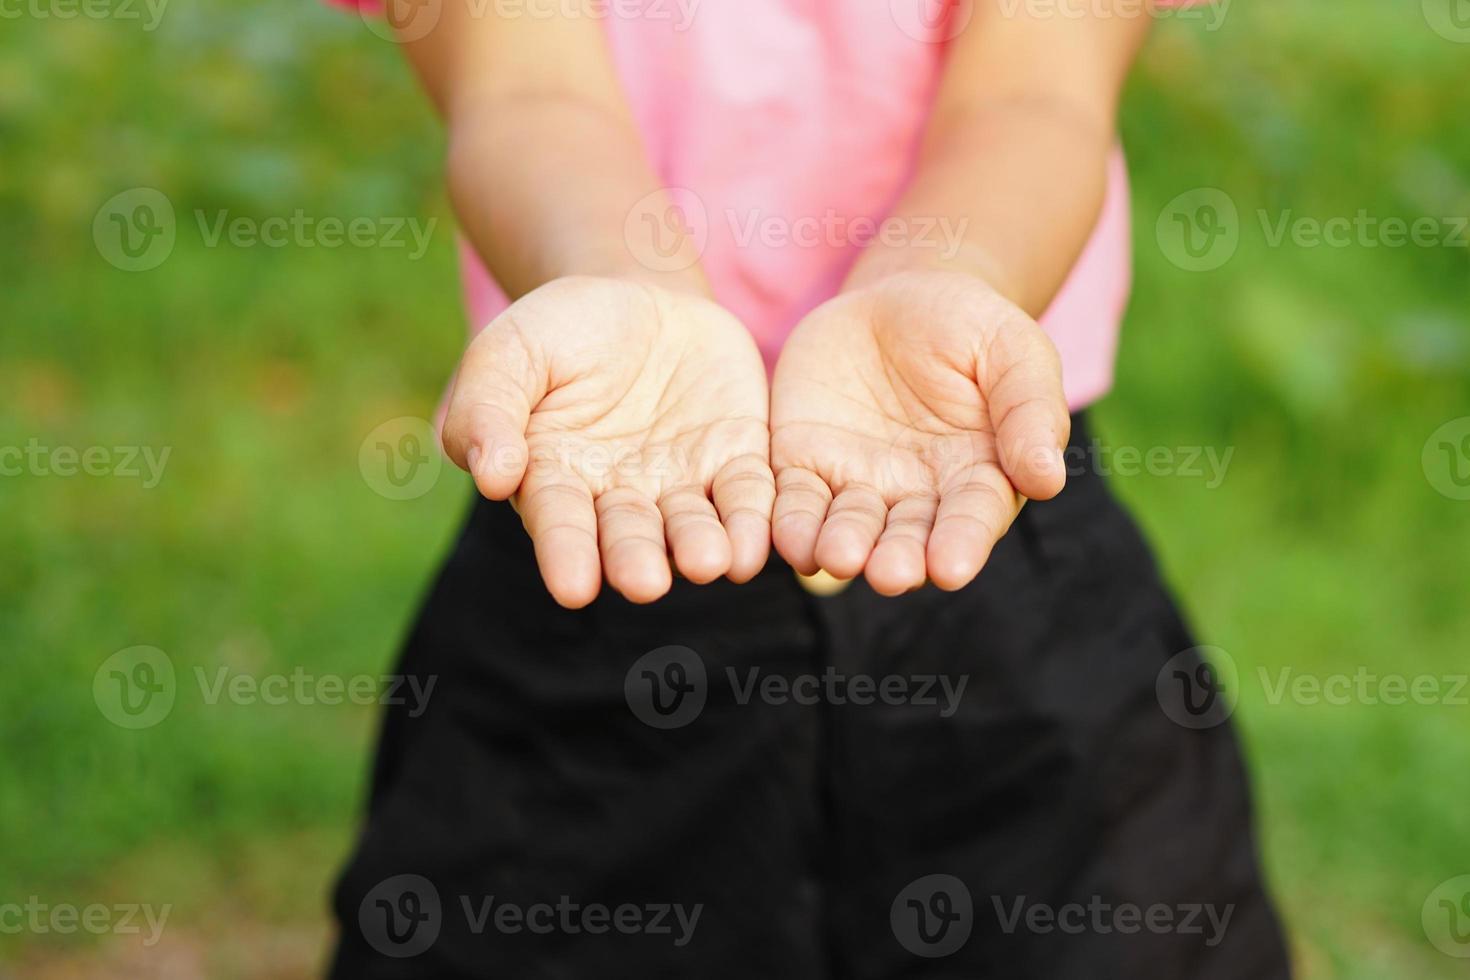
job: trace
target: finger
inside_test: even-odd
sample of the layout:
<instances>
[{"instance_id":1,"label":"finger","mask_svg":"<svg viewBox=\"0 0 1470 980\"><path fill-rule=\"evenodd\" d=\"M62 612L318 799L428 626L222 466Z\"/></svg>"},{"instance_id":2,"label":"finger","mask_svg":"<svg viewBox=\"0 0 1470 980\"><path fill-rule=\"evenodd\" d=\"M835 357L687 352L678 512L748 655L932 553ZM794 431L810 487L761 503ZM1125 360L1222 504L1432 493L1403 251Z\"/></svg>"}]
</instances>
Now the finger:
<instances>
[{"instance_id":1,"label":"finger","mask_svg":"<svg viewBox=\"0 0 1470 980\"><path fill-rule=\"evenodd\" d=\"M812 575L819 569L815 557L816 544L832 500L832 493L827 483L810 470L791 467L781 470L775 477L776 494L772 522L772 541L778 553L798 572L804 575Z\"/></svg>"},{"instance_id":2,"label":"finger","mask_svg":"<svg viewBox=\"0 0 1470 980\"><path fill-rule=\"evenodd\" d=\"M514 331L501 328L497 320L469 346L458 370L446 413L442 439L447 454L457 465L471 473L480 492L490 499L503 500L514 494L524 479L528 456L525 434L529 416L547 392L546 367L534 359Z\"/></svg>"},{"instance_id":3,"label":"finger","mask_svg":"<svg viewBox=\"0 0 1470 980\"><path fill-rule=\"evenodd\" d=\"M490 500L505 500L515 493L524 478L529 450L524 436L525 418L493 404L481 403L453 409L447 419L453 419L456 425L455 436L463 456L457 461L472 476L479 491ZM449 429L446 420L446 448Z\"/></svg>"},{"instance_id":4,"label":"finger","mask_svg":"<svg viewBox=\"0 0 1470 980\"><path fill-rule=\"evenodd\" d=\"M870 487L854 486L845 489L834 497L818 539L815 554L818 565L837 578L852 578L862 571L885 525L888 508L882 497Z\"/></svg>"},{"instance_id":5,"label":"finger","mask_svg":"<svg viewBox=\"0 0 1470 980\"><path fill-rule=\"evenodd\" d=\"M1008 528L1019 509L1020 501L999 470L991 469L989 473L980 473L942 493L927 547L927 563L929 578L942 589L955 590L964 587L976 576L987 560L995 544Z\"/></svg>"},{"instance_id":6,"label":"finger","mask_svg":"<svg viewBox=\"0 0 1470 980\"><path fill-rule=\"evenodd\" d=\"M610 490L597 498L596 507L603 567L609 584L633 603L647 603L658 599L669 590L672 580L662 515L652 499L636 491L625 487Z\"/></svg>"},{"instance_id":7,"label":"finger","mask_svg":"<svg viewBox=\"0 0 1470 980\"><path fill-rule=\"evenodd\" d=\"M560 605L570 608L580 608L591 602L599 592L601 571L597 542L597 519L590 491L582 479L565 471L548 467L536 467L527 478L515 502L534 544L537 562L548 590Z\"/></svg>"},{"instance_id":8,"label":"finger","mask_svg":"<svg viewBox=\"0 0 1470 980\"><path fill-rule=\"evenodd\" d=\"M1070 434L1070 418L1062 384L1060 362L1054 345L1040 328L1029 322L1004 329L994 342L987 356L985 394L1004 472L1018 491L1032 499L1049 499L1061 491L1066 477L1062 453Z\"/></svg>"},{"instance_id":9,"label":"finger","mask_svg":"<svg viewBox=\"0 0 1470 980\"><path fill-rule=\"evenodd\" d=\"M681 574L695 583L705 584L726 573L731 567L731 543L724 526L720 522L715 509L701 487L687 486L674 489L659 499L658 508L662 516L665 535L676 566Z\"/></svg>"},{"instance_id":10,"label":"finger","mask_svg":"<svg viewBox=\"0 0 1470 980\"><path fill-rule=\"evenodd\" d=\"M729 577L736 582L744 582L754 577L765 565L769 555L772 533L772 514L776 493L774 479L768 462L763 456L751 453L739 456L725 463L712 481L712 493L715 507L726 530L731 551Z\"/></svg>"},{"instance_id":11,"label":"finger","mask_svg":"<svg viewBox=\"0 0 1470 980\"><path fill-rule=\"evenodd\" d=\"M931 497L910 497L899 500L889 511L885 528L865 567L865 577L876 592L882 595L896 595L923 586L927 574L926 547L935 521L938 500Z\"/></svg>"}]
</instances>

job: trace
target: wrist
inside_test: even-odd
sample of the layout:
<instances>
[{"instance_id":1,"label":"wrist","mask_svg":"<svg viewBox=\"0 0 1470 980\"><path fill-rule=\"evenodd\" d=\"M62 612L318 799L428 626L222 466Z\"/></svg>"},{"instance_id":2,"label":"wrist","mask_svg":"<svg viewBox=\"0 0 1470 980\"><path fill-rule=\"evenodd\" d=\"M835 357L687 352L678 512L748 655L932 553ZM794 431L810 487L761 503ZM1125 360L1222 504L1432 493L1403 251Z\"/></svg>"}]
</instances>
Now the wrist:
<instances>
[{"instance_id":1,"label":"wrist","mask_svg":"<svg viewBox=\"0 0 1470 980\"><path fill-rule=\"evenodd\" d=\"M913 274L934 273L966 276L978 280L1013 303L1021 306L1019 286L1013 282L1004 266L979 244L961 241L958 247L941 252L930 249L917 249L910 247L887 247L876 244L864 251L848 274L840 291L848 292L870 287L885 279Z\"/></svg>"},{"instance_id":2,"label":"wrist","mask_svg":"<svg viewBox=\"0 0 1470 980\"><path fill-rule=\"evenodd\" d=\"M548 279L584 276L651 286L675 293L709 299L712 295L708 282L699 263L680 268L656 268L639 261L634 255L634 250L619 242L596 245L586 242L558 252L548 265Z\"/></svg>"},{"instance_id":3,"label":"wrist","mask_svg":"<svg viewBox=\"0 0 1470 980\"><path fill-rule=\"evenodd\" d=\"M514 299L552 280L575 276L635 281L682 293L709 297L709 287L700 265L703 240L689 228L670 193L655 186L633 132L612 111L574 99L538 99L528 106L504 97L496 102L470 101L459 104L451 120L446 175L450 197L462 231L502 289ZM600 154L600 171L594 179L581 174L587 158L594 150Z\"/></svg>"}]
</instances>

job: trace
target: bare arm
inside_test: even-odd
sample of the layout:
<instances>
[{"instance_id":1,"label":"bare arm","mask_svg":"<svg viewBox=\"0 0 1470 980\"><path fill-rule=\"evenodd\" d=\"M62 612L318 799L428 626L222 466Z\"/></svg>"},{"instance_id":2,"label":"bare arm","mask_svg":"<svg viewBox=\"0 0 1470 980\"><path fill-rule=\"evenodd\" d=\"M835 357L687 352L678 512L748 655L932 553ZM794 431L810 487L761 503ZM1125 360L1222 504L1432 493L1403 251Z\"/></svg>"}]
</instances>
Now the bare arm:
<instances>
[{"instance_id":1,"label":"bare arm","mask_svg":"<svg viewBox=\"0 0 1470 980\"><path fill-rule=\"evenodd\" d=\"M1116 108L1122 83L1152 19L1127 0L1113 6L1080 5L1077 13L1064 16L1054 4L1028 11L1026 3L1007 5L994 0L977 0L973 20L953 42L915 179L895 211L895 217L941 217L958 224L964 241L957 255L942 255L932 248L871 246L855 266L848 284L856 289L894 272L918 269L945 269L978 275L1032 316L1039 316L1060 288L1095 225L1105 190L1106 161L1114 140Z\"/></svg>"},{"instance_id":2,"label":"bare arm","mask_svg":"<svg viewBox=\"0 0 1470 980\"><path fill-rule=\"evenodd\" d=\"M449 128L448 182L460 225L514 303L473 339L461 360L442 431L444 449L490 499L513 499L533 544L550 595L569 608L592 602L604 580L633 602L653 602L671 587L673 569L699 584L724 575L741 582L757 574L769 554L772 481L769 465L768 395L763 361L745 326L710 300L692 239L677 234L672 252L656 249L672 205L645 159L634 121L619 86L593 0L550 17L502 14L472 0L445 0L430 30L410 21L400 33L403 46Z\"/></svg>"},{"instance_id":3,"label":"bare arm","mask_svg":"<svg viewBox=\"0 0 1470 980\"><path fill-rule=\"evenodd\" d=\"M695 254L659 266L683 271L656 272L639 263L625 236L625 226L641 232L642 226L627 221L631 205L659 192L659 184L645 160L632 115L621 92L602 29L587 0L581 13L554 17L504 16L465 0L444 0L439 16L423 37L418 29L405 36L402 46L449 129L448 184L462 229L512 299L554 279L575 274L638 279L681 290L706 291ZM664 213L658 197L644 204L655 213Z\"/></svg>"}]
</instances>

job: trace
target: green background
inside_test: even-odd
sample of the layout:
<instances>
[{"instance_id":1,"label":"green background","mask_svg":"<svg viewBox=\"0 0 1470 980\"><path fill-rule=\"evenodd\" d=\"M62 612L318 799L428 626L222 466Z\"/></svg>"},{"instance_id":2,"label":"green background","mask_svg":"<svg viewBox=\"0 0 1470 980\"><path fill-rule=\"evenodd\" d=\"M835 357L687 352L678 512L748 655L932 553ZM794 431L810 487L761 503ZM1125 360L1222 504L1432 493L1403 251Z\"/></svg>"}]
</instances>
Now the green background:
<instances>
[{"instance_id":1,"label":"green background","mask_svg":"<svg viewBox=\"0 0 1470 980\"><path fill-rule=\"evenodd\" d=\"M150 950L125 937L0 935L0 961L22 976L312 976L327 944L326 890L346 850L365 781L375 713L363 706L204 704L192 668L347 675L383 673L469 499L467 479L446 466L429 494L403 502L382 497L359 468L359 446L385 420L428 415L464 341L450 217L438 176L443 141L397 52L355 16L292 0L171 2L153 32L138 20L9 16L0 27L0 445L171 447L163 479L25 474L0 479L0 901L172 903L163 942ZM1470 504L1437 491L1452 474L1424 445L1441 425L1470 415L1470 248L1272 243L1259 219L1470 216L1470 46L1437 34L1418 0L1337 0L1333 3L1232 3L1219 27L1175 17L1161 21L1127 93L1122 127L1134 174L1136 281L1115 390L1094 413L1109 446L1234 449L1220 485L1183 475L1114 477L1152 539L1204 642L1227 650L1241 671L1239 721L1256 783L1265 858L1305 978L1463 977L1467 963L1435 950L1421 925L1421 907L1439 882L1470 872L1470 706L1303 703L1268 697L1260 673L1464 675L1470 650ZM260 217L306 215L439 218L427 256L390 248L207 247L194 214ZM133 732L108 723L91 696L94 672L111 653L142 643L165 650L180 674L180 698L163 724ZM178 213L176 247L156 270L125 273L104 260L91 228L102 202L134 186L163 190ZM1201 186L1221 189L1237 209L1238 250L1218 269L1188 272L1170 261L1171 200Z\"/></svg>"}]
</instances>

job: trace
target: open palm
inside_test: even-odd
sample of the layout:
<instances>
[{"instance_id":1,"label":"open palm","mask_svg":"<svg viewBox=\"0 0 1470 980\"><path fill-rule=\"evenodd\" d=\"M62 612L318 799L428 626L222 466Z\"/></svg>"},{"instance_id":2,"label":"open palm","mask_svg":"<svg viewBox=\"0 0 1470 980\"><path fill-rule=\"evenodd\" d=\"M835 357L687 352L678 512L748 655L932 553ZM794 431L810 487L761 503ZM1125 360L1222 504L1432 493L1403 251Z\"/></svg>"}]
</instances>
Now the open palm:
<instances>
[{"instance_id":1,"label":"open palm","mask_svg":"<svg viewBox=\"0 0 1470 980\"><path fill-rule=\"evenodd\" d=\"M779 554L805 575L821 569L841 579L864 573L876 592L895 595L931 580L942 588L957 589L973 579L1027 497L1045 499L1059 492L1066 478L1062 455L1070 425L1055 348L1033 320L978 279L949 271L900 274L831 300L805 318L789 338L776 368L771 399L772 461L778 486L772 535Z\"/></svg>"},{"instance_id":2,"label":"open palm","mask_svg":"<svg viewBox=\"0 0 1470 980\"><path fill-rule=\"evenodd\" d=\"M547 588L563 606L581 607L597 596L603 571L609 584L633 601L649 603L671 587L670 553L679 572L697 583L727 575L740 582L759 572L769 553L773 486L769 465L768 392L762 359L743 324L703 297L621 280L572 277L556 280L522 297L475 339L461 361L444 426L444 448L490 499L513 499L532 539Z\"/></svg>"}]
</instances>

